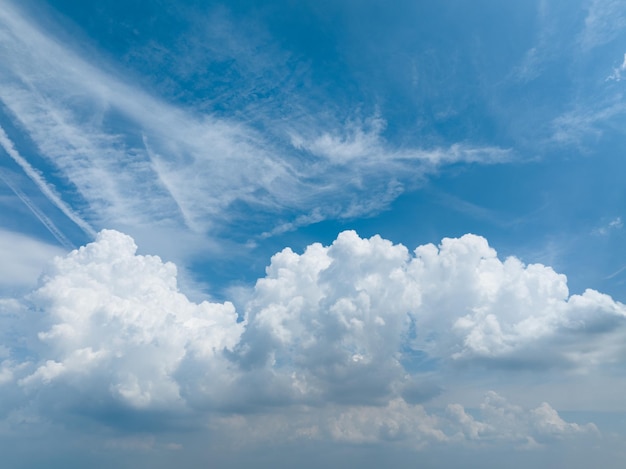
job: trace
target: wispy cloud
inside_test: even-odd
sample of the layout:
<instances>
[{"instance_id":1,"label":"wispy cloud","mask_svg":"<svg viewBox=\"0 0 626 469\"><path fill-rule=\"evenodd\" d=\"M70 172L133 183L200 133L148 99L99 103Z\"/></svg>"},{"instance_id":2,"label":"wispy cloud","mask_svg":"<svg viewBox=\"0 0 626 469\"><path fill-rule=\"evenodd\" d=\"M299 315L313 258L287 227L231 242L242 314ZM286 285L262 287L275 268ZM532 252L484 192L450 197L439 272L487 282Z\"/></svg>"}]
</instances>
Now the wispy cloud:
<instances>
[{"instance_id":1,"label":"wispy cloud","mask_svg":"<svg viewBox=\"0 0 626 469\"><path fill-rule=\"evenodd\" d=\"M33 181L44 195L71 220L84 230L89 235L94 236L95 232L88 223L78 215L63 201L61 197L45 180L41 173L34 169L16 150L13 143L8 137L2 127L0 127L0 144L8 156L12 158L22 169L27 176ZM61 244L67 247L72 247L71 244L48 217L37 208L19 188L15 187L9 180L0 173L0 177L33 213L57 239Z\"/></svg>"},{"instance_id":2,"label":"wispy cloud","mask_svg":"<svg viewBox=\"0 0 626 469\"><path fill-rule=\"evenodd\" d=\"M378 116L363 122L349 122L333 129L324 121L295 118L287 124L284 115L276 120L274 108L261 109L272 128L271 134L265 133L242 121L175 106L152 96L115 74L101 70L27 20L9 3L0 13L0 41L7 52L0 69L0 98L15 119L35 143L43 156L60 171L61 183L76 202L72 205L79 218L97 226L134 226L151 223L179 226L197 233L214 232L254 208L257 212L293 214L292 226L328 217L351 216L379 210L400 193L405 184L411 185L428 173L454 163L495 163L505 161L511 156L507 149L460 144L431 149L393 147L383 138L384 120ZM302 212L318 214L307 219L298 218ZM49 187L48 182L40 180L40 188Z\"/></svg>"},{"instance_id":3,"label":"wispy cloud","mask_svg":"<svg viewBox=\"0 0 626 469\"><path fill-rule=\"evenodd\" d=\"M609 42L616 38L623 31L626 24L626 3L622 0L593 0L590 4L585 21L585 26L580 37L580 42L583 50L588 50L600 46Z\"/></svg>"},{"instance_id":4,"label":"wispy cloud","mask_svg":"<svg viewBox=\"0 0 626 469\"><path fill-rule=\"evenodd\" d=\"M624 54L624 58L621 64L617 67L613 69L613 73L607 77L606 81L621 81L623 78L623 74L626 70L626 54Z\"/></svg>"},{"instance_id":5,"label":"wispy cloud","mask_svg":"<svg viewBox=\"0 0 626 469\"><path fill-rule=\"evenodd\" d=\"M4 175L2 170L0 170L0 181L4 182L13 192L18 198L31 212L46 228L55 238L61 245L68 249L76 248L69 240L57 227L53 221L34 204L26 194L9 180L11 179Z\"/></svg>"},{"instance_id":6,"label":"wispy cloud","mask_svg":"<svg viewBox=\"0 0 626 469\"><path fill-rule=\"evenodd\" d=\"M595 103L583 103L585 102L574 103L574 109L564 113L553 120L552 125L553 132L551 138L552 141L559 144L569 144L579 145L588 137L600 138L606 129L606 125L616 118L623 116L626 112L626 103L623 103L620 96L612 96Z\"/></svg>"},{"instance_id":7,"label":"wispy cloud","mask_svg":"<svg viewBox=\"0 0 626 469\"><path fill-rule=\"evenodd\" d=\"M594 229L592 233L598 235L605 236L609 234L614 231L620 230L624 225L622 219L618 216L601 226Z\"/></svg>"},{"instance_id":8,"label":"wispy cloud","mask_svg":"<svg viewBox=\"0 0 626 469\"><path fill-rule=\"evenodd\" d=\"M67 252L63 249L14 232L0 229L0 257L2 261L0 268L0 290L4 296L12 289L26 289L31 290L36 284L41 272L54 256L61 256ZM3 347L0 340L0 349ZM0 311L0 316L4 315Z\"/></svg>"}]
</instances>

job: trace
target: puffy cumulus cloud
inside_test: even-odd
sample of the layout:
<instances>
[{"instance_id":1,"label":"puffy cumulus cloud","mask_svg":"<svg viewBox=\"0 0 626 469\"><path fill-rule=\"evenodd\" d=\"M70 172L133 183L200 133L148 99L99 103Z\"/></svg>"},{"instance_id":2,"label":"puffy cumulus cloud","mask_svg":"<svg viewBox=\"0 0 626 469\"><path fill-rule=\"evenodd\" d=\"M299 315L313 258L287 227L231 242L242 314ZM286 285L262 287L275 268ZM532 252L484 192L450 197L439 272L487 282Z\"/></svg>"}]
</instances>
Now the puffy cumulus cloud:
<instances>
[{"instance_id":1,"label":"puffy cumulus cloud","mask_svg":"<svg viewBox=\"0 0 626 469\"><path fill-rule=\"evenodd\" d=\"M589 289L580 295L569 295L566 277L541 264L525 265L513 256L502 261L484 238L473 235L443 240L439 246L430 244L418 247L413 253L378 236L363 240L354 232L348 231L340 234L331 246L312 244L300 255L287 248L273 257L265 278L259 280L246 311L248 325L235 354L246 369L267 369L292 373L294 393L327 400L375 403L413 385L407 378L407 370L428 359L444 363L479 363L487 366L532 368L557 366L584 369L614 360L622 355L626 307L608 296Z\"/></svg>"},{"instance_id":2,"label":"puffy cumulus cloud","mask_svg":"<svg viewBox=\"0 0 626 469\"><path fill-rule=\"evenodd\" d=\"M336 440L360 443L369 443L383 441L401 441L418 448L430 443L479 441L484 444L505 442L524 447L577 436L599 434L597 427L592 423L581 425L564 421L555 409L545 402L535 409L528 409L512 404L495 392L489 391L479 409L475 409L478 417L471 416L461 404L449 404L443 414L429 413L420 405L411 405L400 399L394 399L384 407L354 407L328 420L328 430Z\"/></svg>"},{"instance_id":3,"label":"puffy cumulus cloud","mask_svg":"<svg viewBox=\"0 0 626 469\"><path fill-rule=\"evenodd\" d=\"M433 442L442 442L449 439L441 429L440 419L433 415L429 415L422 406L408 404L403 400L398 398L391 401L384 407L354 407L346 410L335 417L329 419L328 426L332 438L338 441L345 441L353 443L374 443L382 441L405 441L416 447L420 447Z\"/></svg>"},{"instance_id":4,"label":"puffy cumulus cloud","mask_svg":"<svg viewBox=\"0 0 626 469\"><path fill-rule=\"evenodd\" d=\"M446 415L449 420L450 428L459 431L451 438L463 440L479 440L483 442L494 442L505 441L513 443L520 447L532 447L558 440L576 436L589 435L600 435L597 427L592 423L581 425L564 421L555 410L547 403L543 403L535 409L527 409L510 403L505 398L490 390L478 410L479 417L471 416L460 404L449 404L446 410Z\"/></svg>"},{"instance_id":5,"label":"puffy cumulus cloud","mask_svg":"<svg viewBox=\"0 0 626 469\"><path fill-rule=\"evenodd\" d=\"M161 262L159 257L136 255L136 246L131 238L116 231L102 231L94 242L54 261L43 278L41 287L32 294L30 300L39 316L36 351L38 361L32 371L19 379L18 383L27 391L53 389L56 394L64 386L94 400L106 398L130 408L141 409L171 408L184 404L180 386L175 375L183 362L203 363L202 373L221 371L226 376L222 351L236 346L243 328L232 304L193 303L177 290L175 265Z\"/></svg>"},{"instance_id":6,"label":"puffy cumulus cloud","mask_svg":"<svg viewBox=\"0 0 626 469\"><path fill-rule=\"evenodd\" d=\"M308 407L298 407L287 412L275 410L271 413L259 413L244 415L229 415L214 419L211 425L236 446L255 445L265 445L279 442L311 440L322 440L361 445L384 444L395 444L416 449L421 449L430 446L455 444L489 446L509 445L521 449L529 449L555 442L580 438L598 437L600 433L594 423L580 424L565 422L549 404L543 403L535 409L529 409L511 403L495 392L489 390L479 408L468 410L459 404L449 404L444 410L428 409L421 405L409 404L401 398L396 398L381 406L363 405L352 406L330 405L318 408ZM244 442L240 435L247 435Z\"/></svg>"},{"instance_id":7,"label":"puffy cumulus cloud","mask_svg":"<svg viewBox=\"0 0 626 469\"><path fill-rule=\"evenodd\" d=\"M1 340L0 355L0 390L4 407L21 407L29 412L45 412L54 419L72 412L115 426L135 425L142 415L148 428L167 420L210 417L228 428L259 426L259 434L289 434L347 442L402 441L416 447L434 442L505 439L516 442L539 442L591 430L564 422L547 403L528 413L490 393L477 418L458 404L449 406L444 416L427 410L421 405L440 391L436 370L457 363L488 365L515 362L517 367L562 365L584 369L615 360L623 353L624 305L590 289L582 295L569 295L565 277L542 265L525 265L516 258L501 260L483 237L469 235L419 247L412 252L378 236L363 240L353 231L342 232L330 246L312 244L300 255L287 248L273 257L264 278L258 280L240 317L231 303L194 303L177 289L175 266L154 256L138 255L132 238L115 231L102 231L93 243L55 259L41 279L40 287L24 301L0 301Z\"/></svg>"},{"instance_id":8,"label":"puffy cumulus cloud","mask_svg":"<svg viewBox=\"0 0 626 469\"><path fill-rule=\"evenodd\" d=\"M407 250L378 237L367 240L360 239L354 232L346 232L330 247L312 244L301 256L288 249L274 256L265 277L257 282L254 295L247 308L248 325L238 349L238 354L243 365L250 368L269 366L275 369L292 371L296 379L294 385L297 393L324 399L370 402L387 395L392 384L403 376L404 372L396 357L409 325L406 304L414 301L405 281L402 266L406 264Z\"/></svg>"}]
</instances>

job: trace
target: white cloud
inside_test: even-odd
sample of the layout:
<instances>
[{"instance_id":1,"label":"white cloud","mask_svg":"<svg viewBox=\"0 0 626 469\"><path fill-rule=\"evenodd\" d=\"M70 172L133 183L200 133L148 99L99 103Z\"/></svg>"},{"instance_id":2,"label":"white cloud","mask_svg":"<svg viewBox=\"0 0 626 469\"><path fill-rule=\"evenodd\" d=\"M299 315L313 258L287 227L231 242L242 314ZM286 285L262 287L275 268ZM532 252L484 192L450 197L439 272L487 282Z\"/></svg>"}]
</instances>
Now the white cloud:
<instances>
[{"instance_id":1,"label":"white cloud","mask_svg":"<svg viewBox=\"0 0 626 469\"><path fill-rule=\"evenodd\" d=\"M0 265L0 289L4 291L15 289L33 289L43 269L54 256L61 255L66 251L60 248L24 235L0 229L0 257L2 261Z\"/></svg>"},{"instance_id":2,"label":"white cloud","mask_svg":"<svg viewBox=\"0 0 626 469\"><path fill-rule=\"evenodd\" d=\"M45 178L26 161L15 148L13 143L8 137L2 127L0 127L0 145L9 157L10 157L21 167L24 172L37 186L44 195L71 220L79 226L87 233L92 236L96 234L91 227L83 220L67 205L50 185L46 183ZM73 247L71 244L49 218L34 204L29 199L16 185L11 182L11 178L4 175L0 171L0 178L44 225L59 242L66 247Z\"/></svg>"},{"instance_id":3,"label":"white cloud","mask_svg":"<svg viewBox=\"0 0 626 469\"><path fill-rule=\"evenodd\" d=\"M623 226L623 222L621 217L616 217L607 223L593 230L593 234L602 235L600 236L605 236L611 233L611 232L620 230Z\"/></svg>"},{"instance_id":4,"label":"white cloud","mask_svg":"<svg viewBox=\"0 0 626 469\"><path fill-rule=\"evenodd\" d=\"M555 410L549 404L544 402L534 409L526 409L520 406L512 404L495 392L491 391L486 394L484 400L479 409L480 419L468 414L463 407L457 404L450 404L447 409L447 415L452 423L452 428L459 428L461 433L454 436L469 440L481 440L487 442L507 441L515 444L520 448L537 446L551 441L555 439L561 439L578 435L593 435L598 436L599 432L595 424L587 424L581 425L564 421Z\"/></svg>"},{"instance_id":5,"label":"white cloud","mask_svg":"<svg viewBox=\"0 0 626 469\"><path fill-rule=\"evenodd\" d=\"M614 68L613 73L607 77L606 81L610 81L612 80L617 81L621 81L623 77L622 76L623 72L626 71L626 54L624 54L624 57L623 61L620 66Z\"/></svg>"},{"instance_id":6,"label":"white cloud","mask_svg":"<svg viewBox=\"0 0 626 469\"><path fill-rule=\"evenodd\" d=\"M585 137L591 136L597 138L603 134L604 130L604 124L616 118L620 117L626 112L626 108L623 103L617 100L615 96L611 96L607 99L587 105L584 103L576 103L573 110L563 113L552 121L553 132L551 138L555 142L561 144L579 144L583 141Z\"/></svg>"},{"instance_id":7,"label":"white cloud","mask_svg":"<svg viewBox=\"0 0 626 469\"><path fill-rule=\"evenodd\" d=\"M307 134L292 131L291 140L294 147L307 151L326 160L332 165L341 166L350 164L361 170L366 170L373 165L380 170L381 164L390 165L397 165L399 169L408 162L418 162L425 165L424 171L432 170L444 164L451 164L460 162L489 164L505 162L511 160L511 151L496 147L472 147L467 145L455 144L447 148L437 148L428 150L416 148L392 149L382 136L386 123L381 117L375 116L363 122L348 122L339 132L331 133L312 134L309 128Z\"/></svg>"},{"instance_id":8,"label":"white cloud","mask_svg":"<svg viewBox=\"0 0 626 469\"><path fill-rule=\"evenodd\" d=\"M420 405L409 405L401 399L394 399L384 407L353 407L330 419L329 425L329 431L333 439L353 443L375 443L383 441L403 441L408 440L412 446L421 447L432 442L445 442L448 438L440 428L441 424L438 418L428 414Z\"/></svg>"},{"instance_id":9,"label":"white cloud","mask_svg":"<svg viewBox=\"0 0 626 469\"><path fill-rule=\"evenodd\" d=\"M624 12L626 4L623 0L593 0L590 5L585 20L585 26L581 34L580 40L583 50L589 50L610 42L616 38L623 30L626 25L626 16Z\"/></svg>"},{"instance_id":10,"label":"white cloud","mask_svg":"<svg viewBox=\"0 0 626 469\"><path fill-rule=\"evenodd\" d=\"M529 412L509 404L495 393L489 394L477 418L458 403L449 406L444 417L418 404L439 392L427 383L437 372L419 372L419 365L425 358L436 361L440 372L458 363L504 368L513 363L512 371L547 366L561 372L570 369L585 371L619 360L624 354L624 305L590 289L582 295L569 295L565 277L542 265L525 265L513 257L502 262L484 238L470 235L418 247L413 253L378 236L364 240L352 231L341 233L331 246L312 244L300 255L287 248L273 257L266 276L257 282L240 322L232 303L193 303L177 289L175 266L155 256L137 255L133 239L116 231L101 231L95 242L54 260L42 278L40 287L23 301L5 300L0 303L3 325L0 374L0 383L6 406L23 406L59 420L69 411L98 420L104 415L160 415L157 420L166 426L173 417L195 420L213 411L221 412L227 425L251 422L263 426L262 415L271 419L278 434L291 433L299 438L327 438L350 442L401 441L416 448L434 442L505 439L519 445L593 431L591 427L567 423L546 403ZM299 417L290 423L292 409L302 409Z\"/></svg>"},{"instance_id":11,"label":"white cloud","mask_svg":"<svg viewBox=\"0 0 626 469\"><path fill-rule=\"evenodd\" d=\"M400 398L396 398L381 406L344 406L328 405L322 408L299 407L286 411L275 409L270 413L264 413L219 417L210 424L219 430L223 438L236 446L242 447L290 441L327 440L356 445L392 444L419 450L430 446L455 445L525 449L537 448L562 440L601 436L596 426L591 423L581 425L564 421L553 408L545 402L535 408L525 408L511 403L495 392L489 391L478 409L473 409L471 414L461 404L449 404L444 412L430 411L420 405L409 404Z\"/></svg>"},{"instance_id":12,"label":"white cloud","mask_svg":"<svg viewBox=\"0 0 626 469\"><path fill-rule=\"evenodd\" d=\"M404 374L403 361L411 359L407 349L449 363L479 363L499 367L569 367L580 370L617 359L625 352L619 345L625 331L626 306L592 290L570 297L565 277L540 264L526 265L514 257L501 261L484 238L468 234L458 239L444 239L439 247L432 245L419 246L411 256L406 248L380 238L362 239L353 232L343 232L329 248L314 243L301 256L287 249L273 257L265 278L258 281L247 311L249 324L239 347L241 358L245 365L292 369L302 375L312 394L319 393L326 399L339 399L348 392L356 397L375 400L390 393L394 383L402 382ZM370 376L385 377L369 383Z\"/></svg>"},{"instance_id":13,"label":"white cloud","mask_svg":"<svg viewBox=\"0 0 626 469\"><path fill-rule=\"evenodd\" d=\"M46 316L36 323L39 344L37 350L40 359L34 371L20 378L19 383L27 392L39 387L43 392L50 384L63 382L73 392L109 396L115 401L134 408L169 408L184 404L175 374L184 360L206 363L204 372L219 369L222 351L233 348L238 341L244 324L238 323L233 304L193 303L177 290L175 266L154 256L137 256L133 239L114 231L102 231L95 242L54 261L44 277L42 286L29 298L35 308L45 311Z\"/></svg>"},{"instance_id":14,"label":"white cloud","mask_svg":"<svg viewBox=\"0 0 626 469\"><path fill-rule=\"evenodd\" d=\"M379 210L400 194L405 184L413 184L427 173L447 164L459 162L495 163L507 160L509 152L500 148L459 145L436 149L394 148L382 136L383 120L378 117L359 123L338 124L338 119L305 119L299 115L275 117L275 109L256 110L268 131L260 134L251 124L173 105L149 94L116 75L98 68L36 26L9 4L0 13L0 42L6 53L0 68L0 99L37 146L42 156L58 169L69 194L77 201L77 214L66 209L85 228L87 222L99 226L125 227L133 230L147 224L170 228L174 226L197 233L214 232L241 215L237 205L253 206L258 213L293 213L319 211L312 219L358 215ZM50 185L22 158L22 165L50 198L55 195L47 190ZM286 221L276 232L311 221L301 217L294 222ZM228 47L225 53L239 53L236 44L226 41ZM65 207L64 202L55 199L58 206ZM321 197L326 201L319 209Z\"/></svg>"}]
</instances>

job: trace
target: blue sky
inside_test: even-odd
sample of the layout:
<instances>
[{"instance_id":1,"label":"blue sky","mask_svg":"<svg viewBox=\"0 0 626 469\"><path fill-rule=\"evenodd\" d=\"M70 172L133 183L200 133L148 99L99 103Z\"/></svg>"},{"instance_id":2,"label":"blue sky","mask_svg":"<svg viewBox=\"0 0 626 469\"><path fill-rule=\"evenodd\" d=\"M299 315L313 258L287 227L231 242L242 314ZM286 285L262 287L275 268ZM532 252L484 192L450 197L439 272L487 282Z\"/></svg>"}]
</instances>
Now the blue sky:
<instances>
[{"instance_id":1,"label":"blue sky","mask_svg":"<svg viewBox=\"0 0 626 469\"><path fill-rule=\"evenodd\" d=\"M362 466L433 467L551 467L566 460L571 467L623 467L626 312L626 202L623 122L626 116L626 2L619 0L497 2L440 1L226 2L184 0L84 2L73 0L6 0L0 9L0 383L0 447L13 467L155 466L276 467Z\"/></svg>"}]
</instances>

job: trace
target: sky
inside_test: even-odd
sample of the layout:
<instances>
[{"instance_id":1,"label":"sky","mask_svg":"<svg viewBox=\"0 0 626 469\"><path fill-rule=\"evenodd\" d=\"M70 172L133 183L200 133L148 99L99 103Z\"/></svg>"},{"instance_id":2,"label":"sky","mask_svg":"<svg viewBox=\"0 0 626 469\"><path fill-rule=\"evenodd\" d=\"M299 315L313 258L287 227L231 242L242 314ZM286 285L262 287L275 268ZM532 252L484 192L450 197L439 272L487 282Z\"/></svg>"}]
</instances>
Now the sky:
<instances>
[{"instance_id":1,"label":"sky","mask_svg":"<svg viewBox=\"0 0 626 469\"><path fill-rule=\"evenodd\" d=\"M626 158L626 0L439 1L175 0L85 2L80 0L0 0L0 449L4 466L19 468L251 467L546 468L624 467L626 427Z\"/></svg>"}]
</instances>

